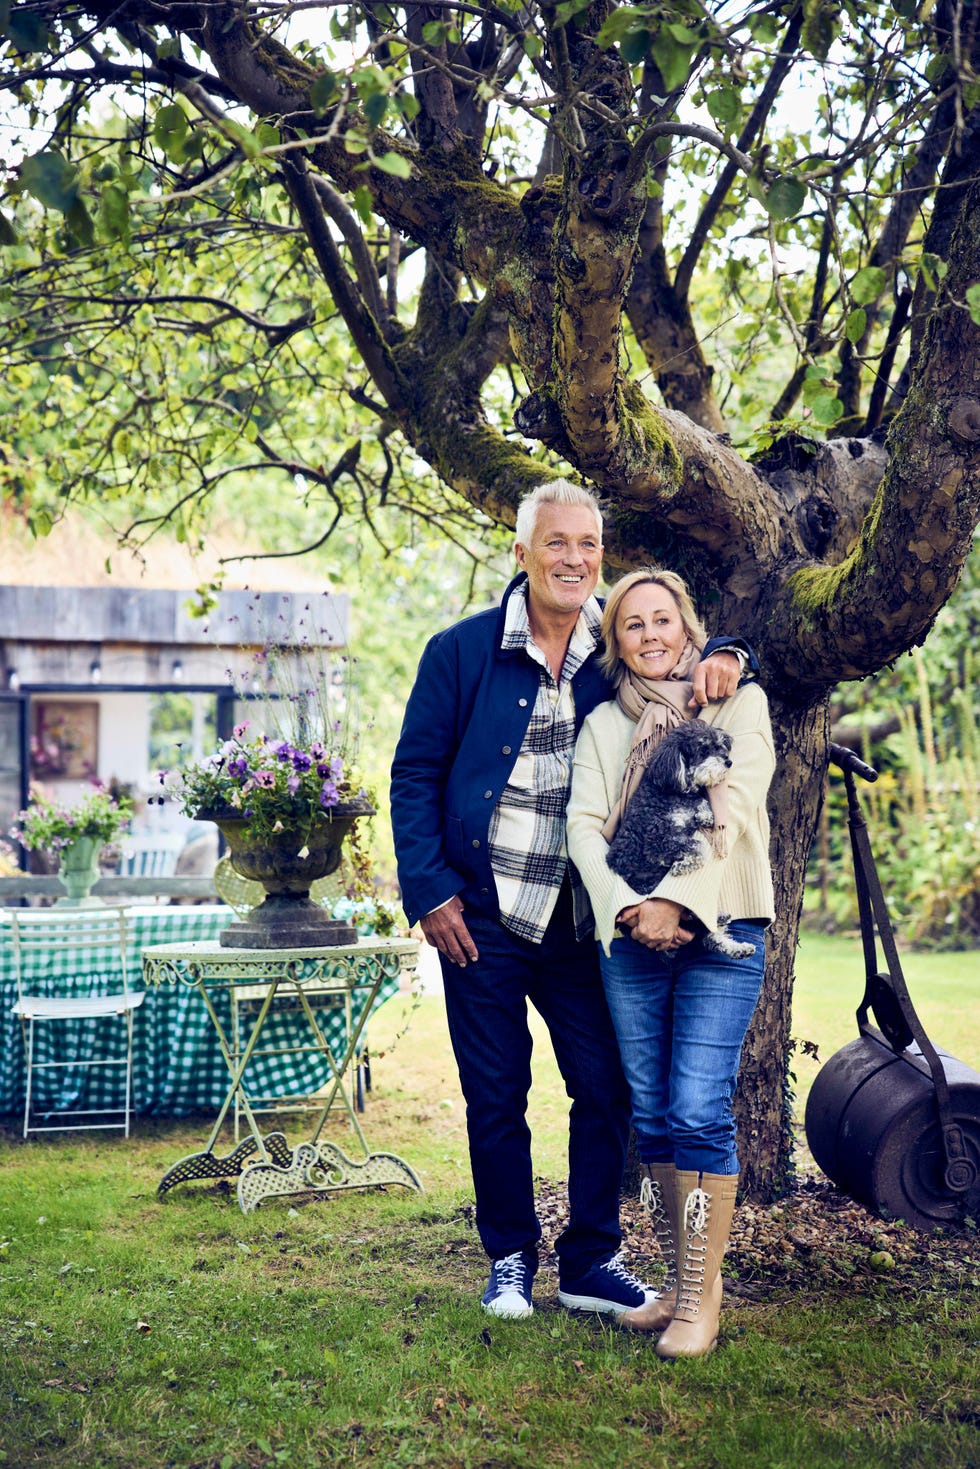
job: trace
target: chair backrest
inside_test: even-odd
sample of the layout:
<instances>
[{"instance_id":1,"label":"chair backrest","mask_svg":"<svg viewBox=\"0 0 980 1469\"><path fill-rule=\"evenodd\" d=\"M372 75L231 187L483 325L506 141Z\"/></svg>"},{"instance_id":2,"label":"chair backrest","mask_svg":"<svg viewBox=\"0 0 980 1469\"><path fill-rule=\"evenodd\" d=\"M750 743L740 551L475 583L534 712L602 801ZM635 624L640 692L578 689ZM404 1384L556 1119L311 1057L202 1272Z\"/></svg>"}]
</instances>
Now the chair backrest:
<instances>
[{"instance_id":1,"label":"chair backrest","mask_svg":"<svg viewBox=\"0 0 980 1469\"><path fill-rule=\"evenodd\" d=\"M225 855L219 859L215 866L213 877L216 894L241 918L246 917L249 912L263 900L265 893L261 883L247 878L238 873L232 865L229 857Z\"/></svg>"},{"instance_id":2,"label":"chair backrest","mask_svg":"<svg viewBox=\"0 0 980 1469\"><path fill-rule=\"evenodd\" d=\"M62 913L55 909L37 910L29 915L10 913L11 939L19 997L27 995L99 995L129 992L126 921L123 909L79 910Z\"/></svg>"},{"instance_id":3,"label":"chair backrest","mask_svg":"<svg viewBox=\"0 0 980 1469\"><path fill-rule=\"evenodd\" d=\"M121 854L117 872L121 876L172 876L175 871L178 857L184 845L184 837L180 832L125 836L120 840Z\"/></svg>"},{"instance_id":4,"label":"chair backrest","mask_svg":"<svg viewBox=\"0 0 980 1469\"><path fill-rule=\"evenodd\" d=\"M215 889L218 895L241 919L263 900L266 892L260 882L244 877L235 870L228 855L224 855L216 864L213 877ZM330 909L345 892L347 875L343 862L336 872L311 884L310 895L312 900Z\"/></svg>"}]
</instances>

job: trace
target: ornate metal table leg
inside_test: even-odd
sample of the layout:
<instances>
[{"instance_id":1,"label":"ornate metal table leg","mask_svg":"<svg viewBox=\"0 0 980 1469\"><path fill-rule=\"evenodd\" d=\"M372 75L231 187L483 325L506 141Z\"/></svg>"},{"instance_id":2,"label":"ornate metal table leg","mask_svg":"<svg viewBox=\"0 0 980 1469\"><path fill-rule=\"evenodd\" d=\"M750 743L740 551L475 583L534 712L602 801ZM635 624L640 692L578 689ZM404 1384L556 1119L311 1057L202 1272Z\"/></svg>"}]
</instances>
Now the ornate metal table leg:
<instances>
[{"instance_id":1,"label":"ornate metal table leg","mask_svg":"<svg viewBox=\"0 0 980 1469\"><path fill-rule=\"evenodd\" d=\"M408 1164L392 1153L371 1153L361 1162L351 1160L333 1143L323 1142L318 1145L306 1142L298 1145L287 1166L255 1162L243 1167L238 1184L238 1200L244 1214L253 1211L264 1199L303 1192L329 1192L386 1185L399 1185L423 1191L420 1180Z\"/></svg>"},{"instance_id":2,"label":"ornate metal table leg","mask_svg":"<svg viewBox=\"0 0 980 1469\"><path fill-rule=\"evenodd\" d=\"M158 1193L162 1195L178 1184L194 1180L238 1177L247 1165L247 1159L258 1150L258 1142L252 1137L244 1139L230 1154L219 1157L209 1150L189 1155L179 1161L168 1170L158 1186ZM292 1159L292 1153L283 1134L279 1132L268 1135L263 1141L269 1154L279 1166L288 1166Z\"/></svg>"}]
</instances>

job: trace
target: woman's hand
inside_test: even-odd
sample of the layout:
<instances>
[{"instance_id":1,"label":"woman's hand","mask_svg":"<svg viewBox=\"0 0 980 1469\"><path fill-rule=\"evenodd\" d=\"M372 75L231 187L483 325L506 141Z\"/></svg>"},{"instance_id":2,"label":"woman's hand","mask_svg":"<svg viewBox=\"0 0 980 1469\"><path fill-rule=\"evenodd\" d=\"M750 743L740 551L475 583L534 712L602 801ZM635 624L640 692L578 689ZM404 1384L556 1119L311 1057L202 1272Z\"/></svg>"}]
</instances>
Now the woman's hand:
<instances>
[{"instance_id":1,"label":"woman's hand","mask_svg":"<svg viewBox=\"0 0 980 1469\"><path fill-rule=\"evenodd\" d=\"M634 940L655 951L669 951L693 940L694 934L681 926L681 919L684 911L680 904L665 899L648 899L639 904L622 910L616 920L620 927L627 929Z\"/></svg>"}]
</instances>

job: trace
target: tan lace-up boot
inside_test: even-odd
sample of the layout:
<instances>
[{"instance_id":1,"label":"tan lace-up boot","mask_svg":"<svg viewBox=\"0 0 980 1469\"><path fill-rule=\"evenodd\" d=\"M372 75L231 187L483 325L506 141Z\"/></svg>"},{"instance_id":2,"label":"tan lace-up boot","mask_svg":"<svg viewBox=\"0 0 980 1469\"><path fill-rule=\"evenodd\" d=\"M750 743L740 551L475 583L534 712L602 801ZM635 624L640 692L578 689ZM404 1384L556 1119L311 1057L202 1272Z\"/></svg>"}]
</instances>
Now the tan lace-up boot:
<instances>
[{"instance_id":1,"label":"tan lace-up boot","mask_svg":"<svg viewBox=\"0 0 980 1469\"><path fill-rule=\"evenodd\" d=\"M677 1171L677 1190L683 1209L680 1250L681 1262L675 1312L672 1320L656 1344L655 1350L660 1357L671 1358L707 1355L716 1345L722 1296L721 1263L729 1237L739 1176Z\"/></svg>"},{"instance_id":2,"label":"tan lace-up boot","mask_svg":"<svg viewBox=\"0 0 980 1469\"><path fill-rule=\"evenodd\" d=\"M620 1324L636 1331L655 1332L663 1330L673 1318L677 1299L678 1259L682 1205L679 1199L674 1164L657 1163L642 1166L643 1175L639 1200L650 1219L665 1266L665 1277L654 1300L643 1306L627 1311L621 1319Z\"/></svg>"}]
</instances>

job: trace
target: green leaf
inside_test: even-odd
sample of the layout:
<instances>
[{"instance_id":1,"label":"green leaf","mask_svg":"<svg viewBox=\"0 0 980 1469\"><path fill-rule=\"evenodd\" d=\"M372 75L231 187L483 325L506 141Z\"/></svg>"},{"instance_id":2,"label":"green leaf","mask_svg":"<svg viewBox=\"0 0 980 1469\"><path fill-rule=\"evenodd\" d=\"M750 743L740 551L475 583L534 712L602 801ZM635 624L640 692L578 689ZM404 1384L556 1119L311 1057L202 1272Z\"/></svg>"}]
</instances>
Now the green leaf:
<instances>
[{"instance_id":1,"label":"green leaf","mask_svg":"<svg viewBox=\"0 0 980 1469\"><path fill-rule=\"evenodd\" d=\"M967 288L965 295L971 318L975 325L980 326L980 283L976 283Z\"/></svg>"},{"instance_id":2,"label":"green leaf","mask_svg":"<svg viewBox=\"0 0 980 1469\"><path fill-rule=\"evenodd\" d=\"M0 212L0 247L17 245L19 242L19 237L16 230L11 222L6 215Z\"/></svg>"},{"instance_id":3,"label":"green leaf","mask_svg":"<svg viewBox=\"0 0 980 1469\"><path fill-rule=\"evenodd\" d=\"M535 58L541 55L544 49L544 44L539 36L532 34L526 34L523 38L522 44L525 54L530 58Z\"/></svg>"},{"instance_id":4,"label":"green leaf","mask_svg":"<svg viewBox=\"0 0 980 1469\"><path fill-rule=\"evenodd\" d=\"M373 218L372 208L373 200L369 189L365 186L360 186L354 191L353 200L355 209L364 226L370 226Z\"/></svg>"},{"instance_id":5,"label":"green leaf","mask_svg":"<svg viewBox=\"0 0 980 1469\"><path fill-rule=\"evenodd\" d=\"M645 30L650 18L647 13L630 6L620 6L612 11L605 20L596 37L599 46L604 50L622 41L626 35L639 29Z\"/></svg>"},{"instance_id":6,"label":"green leaf","mask_svg":"<svg viewBox=\"0 0 980 1469\"><path fill-rule=\"evenodd\" d=\"M412 173L412 166L409 160L396 153L389 151L374 160L376 168L387 174L405 179L409 178Z\"/></svg>"},{"instance_id":7,"label":"green leaf","mask_svg":"<svg viewBox=\"0 0 980 1469\"><path fill-rule=\"evenodd\" d=\"M620 52L624 60L630 65L636 65L643 61L650 49L651 38L649 32L644 29L636 29L625 35L620 46Z\"/></svg>"},{"instance_id":8,"label":"green leaf","mask_svg":"<svg viewBox=\"0 0 980 1469\"><path fill-rule=\"evenodd\" d=\"M79 197L75 170L66 158L55 149L44 150L25 159L20 168L20 178L24 188L45 207L67 213Z\"/></svg>"},{"instance_id":9,"label":"green leaf","mask_svg":"<svg viewBox=\"0 0 980 1469\"><path fill-rule=\"evenodd\" d=\"M851 297L856 305L867 305L875 301L885 289L887 279L885 271L879 267L865 267L856 274L851 283L850 291Z\"/></svg>"},{"instance_id":10,"label":"green leaf","mask_svg":"<svg viewBox=\"0 0 980 1469\"><path fill-rule=\"evenodd\" d=\"M841 400L835 396L824 394L814 399L810 405L813 417L816 422L824 426L829 426L838 421L843 414L844 410Z\"/></svg>"},{"instance_id":11,"label":"green leaf","mask_svg":"<svg viewBox=\"0 0 980 1469\"><path fill-rule=\"evenodd\" d=\"M332 71L326 70L316 78L310 89L310 103L314 112L318 117L323 115L338 90L336 76Z\"/></svg>"},{"instance_id":12,"label":"green leaf","mask_svg":"<svg viewBox=\"0 0 980 1469\"><path fill-rule=\"evenodd\" d=\"M867 320L867 314L863 307L859 307L852 310L846 319L845 326L845 335L852 344L857 345L865 334Z\"/></svg>"},{"instance_id":13,"label":"green leaf","mask_svg":"<svg viewBox=\"0 0 980 1469\"><path fill-rule=\"evenodd\" d=\"M935 85L941 80L951 64L949 57L943 54L932 56L924 67L924 73L927 80L930 84Z\"/></svg>"},{"instance_id":14,"label":"green leaf","mask_svg":"<svg viewBox=\"0 0 980 1469\"><path fill-rule=\"evenodd\" d=\"M730 87L721 87L709 92L706 99L707 110L717 125L726 131L733 131L740 122L742 114L741 94L735 89Z\"/></svg>"},{"instance_id":15,"label":"green leaf","mask_svg":"<svg viewBox=\"0 0 980 1469\"><path fill-rule=\"evenodd\" d=\"M788 175L778 177L767 191L763 200L764 206L771 217L778 220L787 220L799 214L805 202L807 193L806 186L799 180Z\"/></svg>"},{"instance_id":16,"label":"green leaf","mask_svg":"<svg viewBox=\"0 0 980 1469\"><path fill-rule=\"evenodd\" d=\"M109 239L130 239L130 229L129 197L127 191L117 183L110 183L103 191L100 203L99 219L103 235Z\"/></svg>"},{"instance_id":17,"label":"green leaf","mask_svg":"<svg viewBox=\"0 0 980 1469\"><path fill-rule=\"evenodd\" d=\"M679 27L667 27L661 29L651 41L650 51L660 71L665 89L669 92L679 89L687 80L690 69L691 58L698 42L693 36L689 43L679 42L673 33ZM688 36L692 33L684 31Z\"/></svg>"},{"instance_id":18,"label":"green leaf","mask_svg":"<svg viewBox=\"0 0 980 1469\"><path fill-rule=\"evenodd\" d=\"M188 119L182 108L175 103L165 105L159 109L154 123L153 137L169 159L176 156L188 130Z\"/></svg>"},{"instance_id":19,"label":"green leaf","mask_svg":"<svg viewBox=\"0 0 980 1469\"><path fill-rule=\"evenodd\" d=\"M825 370L817 364L811 364L804 379L801 389L801 394L804 404L811 407L820 398L830 399L836 396L836 385L834 381L826 376Z\"/></svg>"},{"instance_id":20,"label":"green leaf","mask_svg":"<svg viewBox=\"0 0 980 1469\"><path fill-rule=\"evenodd\" d=\"M365 116L372 127L378 127L385 117L388 107L388 97L382 92L374 92L363 99L362 105Z\"/></svg>"},{"instance_id":21,"label":"green leaf","mask_svg":"<svg viewBox=\"0 0 980 1469\"><path fill-rule=\"evenodd\" d=\"M801 36L803 47L819 61L826 61L833 43L840 32L841 7L836 3L829 3L829 0L804 0L804 21Z\"/></svg>"},{"instance_id":22,"label":"green leaf","mask_svg":"<svg viewBox=\"0 0 980 1469\"><path fill-rule=\"evenodd\" d=\"M748 175L745 181L746 188L750 196L754 198L765 207L767 196L767 188L761 177L756 172Z\"/></svg>"},{"instance_id":23,"label":"green leaf","mask_svg":"<svg viewBox=\"0 0 980 1469\"><path fill-rule=\"evenodd\" d=\"M15 49L24 54L28 54L44 50L48 43L48 32L44 21L37 15L28 11L16 11L11 14L3 28L4 32Z\"/></svg>"},{"instance_id":24,"label":"green leaf","mask_svg":"<svg viewBox=\"0 0 980 1469\"><path fill-rule=\"evenodd\" d=\"M935 291L948 272L948 265L942 258L930 252L923 252L920 261L920 269L929 291Z\"/></svg>"}]
</instances>

